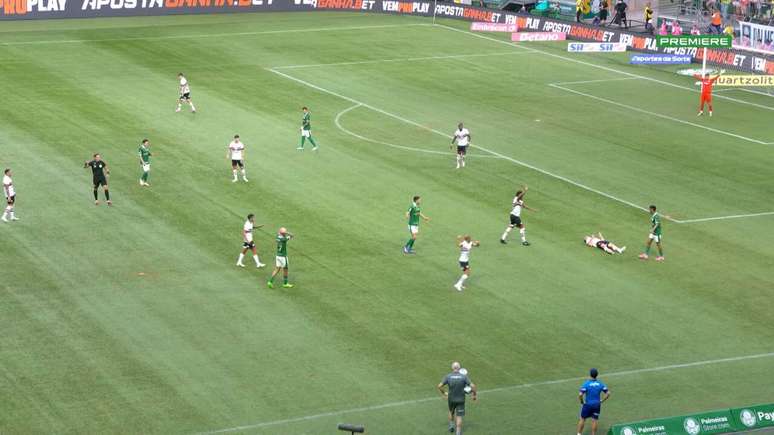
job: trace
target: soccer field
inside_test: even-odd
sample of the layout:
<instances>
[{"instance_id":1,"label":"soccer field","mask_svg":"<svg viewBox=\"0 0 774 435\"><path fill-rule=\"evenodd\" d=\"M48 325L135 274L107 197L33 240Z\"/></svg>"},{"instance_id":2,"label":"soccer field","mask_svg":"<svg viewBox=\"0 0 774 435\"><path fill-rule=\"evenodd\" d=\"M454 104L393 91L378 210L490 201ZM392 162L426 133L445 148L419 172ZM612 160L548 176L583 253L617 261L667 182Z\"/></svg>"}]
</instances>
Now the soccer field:
<instances>
[{"instance_id":1,"label":"soccer field","mask_svg":"<svg viewBox=\"0 0 774 435\"><path fill-rule=\"evenodd\" d=\"M696 117L697 86L672 68L629 66L627 54L569 54L564 43L509 44L503 36L470 34L465 23L396 16L302 12L2 23L0 27L0 166L13 168L20 222L0 223L0 392L0 433L161 433L334 434L336 422L363 423L370 434L437 434L446 430L446 403L434 390L454 359L462 362L481 391L478 403L467 405L466 434L568 434L577 422L577 390L590 367L597 367L613 395L602 411L601 425L768 401L774 397L774 311L770 305L774 287L774 186L774 98L735 90L715 95L715 117ZM284 225L297 236L289 244L291 289L265 287L270 270L235 267L244 219L249 212L264 226L255 236L262 262L274 265L275 230ZM111 207L93 205L90 171L81 166L99 151L111 167ZM515 191L529 185L523 217L532 246L522 247L515 231L508 245L499 244ZM663 210L665 262L638 261L650 228L648 204ZM472 274L461 294L452 288L459 275L455 237L463 233L482 241L471 257ZM422 195L425 215L414 256L400 252L408 236L405 214L413 195ZM233 183L225 148L235 133L245 142L248 183ZM455 170L449 140L459 120L471 131L472 145L465 170ZM145 136L154 144L150 188L140 188L137 146ZM302 106L309 106L319 151L297 151ZM629 250L615 257L584 246L582 237L596 230ZM175 112L178 71L186 74L199 113Z\"/></svg>"}]
</instances>

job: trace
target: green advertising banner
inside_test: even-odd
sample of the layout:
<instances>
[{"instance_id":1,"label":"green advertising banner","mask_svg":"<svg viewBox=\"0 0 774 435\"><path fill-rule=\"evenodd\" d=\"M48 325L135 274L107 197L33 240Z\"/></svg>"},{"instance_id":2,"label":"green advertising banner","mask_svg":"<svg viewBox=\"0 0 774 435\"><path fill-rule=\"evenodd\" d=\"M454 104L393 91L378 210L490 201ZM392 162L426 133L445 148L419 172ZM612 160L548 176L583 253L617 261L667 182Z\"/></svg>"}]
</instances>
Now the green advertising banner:
<instances>
[{"instance_id":1,"label":"green advertising banner","mask_svg":"<svg viewBox=\"0 0 774 435\"><path fill-rule=\"evenodd\" d=\"M608 435L699 435L722 434L774 426L774 404L765 404L740 408L729 409L642 421L630 423L613 425L608 432Z\"/></svg>"},{"instance_id":2,"label":"green advertising banner","mask_svg":"<svg viewBox=\"0 0 774 435\"><path fill-rule=\"evenodd\" d=\"M734 431L734 422L730 410L722 410L696 414L643 421L621 425L616 425L611 428L610 435L638 435L642 434L655 435L697 435L722 434Z\"/></svg>"},{"instance_id":3,"label":"green advertising banner","mask_svg":"<svg viewBox=\"0 0 774 435\"><path fill-rule=\"evenodd\" d=\"M733 44L733 36L724 34L722 35L660 35L656 36L657 47L662 48L724 48L731 49Z\"/></svg>"},{"instance_id":4,"label":"green advertising banner","mask_svg":"<svg viewBox=\"0 0 774 435\"><path fill-rule=\"evenodd\" d=\"M774 404L767 404L763 405L759 405L742 408L731 409L732 416L737 424L736 425L740 430L755 429L767 427L774 427Z\"/></svg>"}]
</instances>

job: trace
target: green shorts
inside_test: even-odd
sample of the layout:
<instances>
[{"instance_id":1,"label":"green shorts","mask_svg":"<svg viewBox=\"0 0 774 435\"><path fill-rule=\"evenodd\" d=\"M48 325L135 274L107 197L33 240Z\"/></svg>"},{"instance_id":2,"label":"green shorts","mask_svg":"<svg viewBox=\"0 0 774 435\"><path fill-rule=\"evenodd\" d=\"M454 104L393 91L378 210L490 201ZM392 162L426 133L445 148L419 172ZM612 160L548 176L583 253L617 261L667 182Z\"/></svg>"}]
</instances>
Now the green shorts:
<instances>
[{"instance_id":1,"label":"green shorts","mask_svg":"<svg viewBox=\"0 0 774 435\"><path fill-rule=\"evenodd\" d=\"M450 413L454 416L462 417L465 416L465 403L463 402L460 403L456 402L448 402L449 409Z\"/></svg>"}]
</instances>

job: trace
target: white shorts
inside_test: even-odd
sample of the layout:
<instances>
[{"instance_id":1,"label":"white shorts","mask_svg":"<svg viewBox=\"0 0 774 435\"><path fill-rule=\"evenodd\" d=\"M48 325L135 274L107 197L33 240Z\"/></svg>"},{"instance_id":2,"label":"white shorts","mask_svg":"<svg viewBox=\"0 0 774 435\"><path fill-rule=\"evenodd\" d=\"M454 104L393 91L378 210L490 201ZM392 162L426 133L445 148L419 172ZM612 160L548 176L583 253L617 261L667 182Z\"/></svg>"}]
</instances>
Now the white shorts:
<instances>
[{"instance_id":1,"label":"white shorts","mask_svg":"<svg viewBox=\"0 0 774 435\"><path fill-rule=\"evenodd\" d=\"M301 136L304 137L311 137L311 130L309 130L301 129Z\"/></svg>"},{"instance_id":2,"label":"white shorts","mask_svg":"<svg viewBox=\"0 0 774 435\"><path fill-rule=\"evenodd\" d=\"M419 230L419 226L415 225L409 225L408 227L411 234L418 234Z\"/></svg>"},{"instance_id":3,"label":"white shorts","mask_svg":"<svg viewBox=\"0 0 774 435\"><path fill-rule=\"evenodd\" d=\"M662 236L651 233L650 235L649 233L649 238L657 243L660 243L661 241Z\"/></svg>"},{"instance_id":4,"label":"white shorts","mask_svg":"<svg viewBox=\"0 0 774 435\"><path fill-rule=\"evenodd\" d=\"M150 165L149 163L145 163L141 165L144 172L149 172L150 170Z\"/></svg>"},{"instance_id":5,"label":"white shorts","mask_svg":"<svg viewBox=\"0 0 774 435\"><path fill-rule=\"evenodd\" d=\"M287 257L276 256L275 259L275 267L280 268L287 268L288 266L288 261Z\"/></svg>"}]
</instances>

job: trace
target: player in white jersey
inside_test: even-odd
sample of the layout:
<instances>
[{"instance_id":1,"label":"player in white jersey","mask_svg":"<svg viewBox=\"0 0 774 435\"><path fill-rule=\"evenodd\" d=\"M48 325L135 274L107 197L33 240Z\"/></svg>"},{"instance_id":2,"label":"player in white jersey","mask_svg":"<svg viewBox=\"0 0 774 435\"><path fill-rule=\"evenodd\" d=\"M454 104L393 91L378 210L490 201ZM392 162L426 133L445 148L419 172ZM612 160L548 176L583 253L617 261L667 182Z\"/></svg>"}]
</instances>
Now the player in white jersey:
<instances>
[{"instance_id":1,"label":"player in white jersey","mask_svg":"<svg viewBox=\"0 0 774 435\"><path fill-rule=\"evenodd\" d=\"M187 80L184 76L182 72L178 74L179 84L179 97L176 112L180 112L183 103L186 103L190 105L192 113L196 113L196 109L191 99L190 92L190 88Z\"/></svg>"},{"instance_id":2,"label":"player in white jersey","mask_svg":"<svg viewBox=\"0 0 774 435\"><path fill-rule=\"evenodd\" d=\"M522 245L529 246L530 244L526 239L526 232L525 227L521 219L521 211L524 209L536 212L536 210L525 205L523 199L529 187L524 186L522 190L517 191L516 195L513 200L511 213L510 214L510 222L501 237L500 241L503 245L507 243L506 239L514 227L518 228L521 236Z\"/></svg>"},{"instance_id":3,"label":"player in white jersey","mask_svg":"<svg viewBox=\"0 0 774 435\"><path fill-rule=\"evenodd\" d=\"M264 225L255 225L254 215L252 213L248 215L243 227L242 233L243 237L243 248L238 258L236 265L240 267L246 267L243 263L244 257L248 250L252 250L254 260L257 268L261 268L265 266L265 264L261 263L259 259L253 238L253 231L256 227L259 228Z\"/></svg>"},{"instance_id":4,"label":"player in white jersey","mask_svg":"<svg viewBox=\"0 0 774 435\"><path fill-rule=\"evenodd\" d=\"M613 243L605 239L601 232L597 234L592 234L588 236L584 237L584 242L587 246L591 247L595 247L609 254L622 254L626 249L626 247L619 247Z\"/></svg>"},{"instance_id":5,"label":"player in white jersey","mask_svg":"<svg viewBox=\"0 0 774 435\"><path fill-rule=\"evenodd\" d=\"M232 182L238 182L238 171L241 171L242 177L244 182L248 182L246 175L246 170L244 166L245 148L244 144L241 141L239 135L235 135L233 141L229 144L227 158L231 159L233 177Z\"/></svg>"},{"instance_id":6,"label":"player in white jersey","mask_svg":"<svg viewBox=\"0 0 774 435\"><path fill-rule=\"evenodd\" d=\"M472 238L468 235L457 237L457 243L460 250L459 263L462 270L462 275L454 286L457 291L461 291L465 288L463 285L465 281L469 278L470 272L470 254L472 249L480 245L479 241L470 239Z\"/></svg>"},{"instance_id":7,"label":"player in white jersey","mask_svg":"<svg viewBox=\"0 0 774 435\"><path fill-rule=\"evenodd\" d=\"M13 185L11 169L4 169L3 182L2 180L4 194L7 204L2 215L1 221L5 222L14 221L20 220L15 215L14 207L15 205L16 193Z\"/></svg>"},{"instance_id":8,"label":"player in white jersey","mask_svg":"<svg viewBox=\"0 0 774 435\"><path fill-rule=\"evenodd\" d=\"M452 148L454 146L456 141L457 148L456 155L456 169L465 168L465 159L467 148L470 143L471 138L470 133L468 129L464 128L463 123L458 123L458 129L454 133L451 144Z\"/></svg>"}]
</instances>

